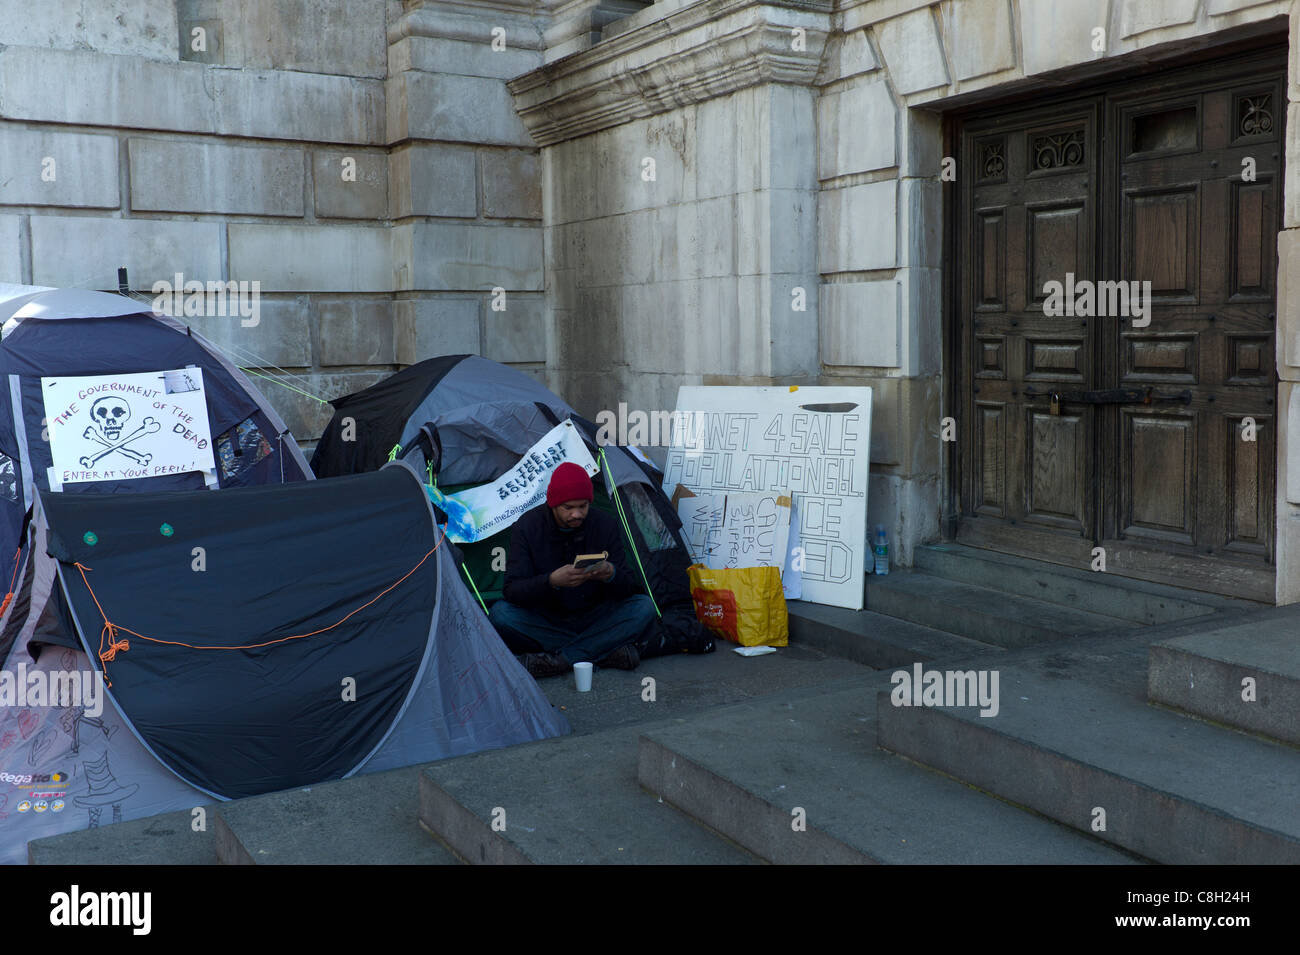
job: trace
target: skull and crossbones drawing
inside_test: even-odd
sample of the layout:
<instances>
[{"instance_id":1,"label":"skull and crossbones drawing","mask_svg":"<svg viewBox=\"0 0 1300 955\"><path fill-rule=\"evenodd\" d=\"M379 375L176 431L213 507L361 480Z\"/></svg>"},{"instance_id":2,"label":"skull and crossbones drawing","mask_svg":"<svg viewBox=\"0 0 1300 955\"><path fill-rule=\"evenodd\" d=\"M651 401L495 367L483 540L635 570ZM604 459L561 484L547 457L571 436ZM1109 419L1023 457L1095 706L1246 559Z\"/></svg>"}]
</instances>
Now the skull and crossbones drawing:
<instances>
[{"instance_id":1,"label":"skull and crossbones drawing","mask_svg":"<svg viewBox=\"0 0 1300 955\"><path fill-rule=\"evenodd\" d=\"M83 438L95 441L105 449L95 454L80 457L82 467L89 468L109 453L118 452L139 465L148 465L153 454L136 452L127 445L146 434L151 434L160 430L160 424L151 417L144 418L139 427L126 437L121 437L131 416L130 405L119 397L105 396L96 400L90 407L90 414L93 424L84 430Z\"/></svg>"}]
</instances>

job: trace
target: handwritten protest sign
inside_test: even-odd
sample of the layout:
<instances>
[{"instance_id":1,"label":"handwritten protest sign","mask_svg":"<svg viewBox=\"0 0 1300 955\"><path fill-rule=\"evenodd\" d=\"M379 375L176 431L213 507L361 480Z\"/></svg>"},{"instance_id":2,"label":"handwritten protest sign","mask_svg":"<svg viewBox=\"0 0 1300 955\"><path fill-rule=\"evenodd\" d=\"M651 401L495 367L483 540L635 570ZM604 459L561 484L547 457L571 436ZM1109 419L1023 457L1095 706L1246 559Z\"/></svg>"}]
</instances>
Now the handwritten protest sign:
<instances>
[{"instance_id":1,"label":"handwritten protest sign","mask_svg":"<svg viewBox=\"0 0 1300 955\"><path fill-rule=\"evenodd\" d=\"M871 388L836 387L687 387L680 388L675 419L684 423L674 430L664 469L664 491L670 495L679 484L697 493L777 492L790 495L798 507L796 530L803 550L802 599L855 609L863 608L863 578L868 547L866 525L869 442L871 421Z\"/></svg>"},{"instance_id":2,"label":"handwritten protest sign","mask_svg":"<svg viewBox=\"0 0 1300 955\"><path fill-rule=\"evenodd\" d=\"M682 530L693 559L711 569L729 569L769 566L781 567L783 591L787 600L801 597L801 574L797 558L798 538L794 509L791 497L777 492L743 493L703 493L697 495L680 488L675 494L678 515L683 524Z\"/></svg>"},{"instance_id":3,"label":"handwritten protest sign","mask_svg":"<svg viewBox=\"0 0 1300 955\"><path fill-rule=\"evenodd\" d=\"M205 473L208 483L215 483L215 464L201 368L187 368L144 373L42 378L42 391L53 463L48 472L50 488L57 491L64 484L103 481L121 481L196 471Z\"/></svg>"}]
</instances>

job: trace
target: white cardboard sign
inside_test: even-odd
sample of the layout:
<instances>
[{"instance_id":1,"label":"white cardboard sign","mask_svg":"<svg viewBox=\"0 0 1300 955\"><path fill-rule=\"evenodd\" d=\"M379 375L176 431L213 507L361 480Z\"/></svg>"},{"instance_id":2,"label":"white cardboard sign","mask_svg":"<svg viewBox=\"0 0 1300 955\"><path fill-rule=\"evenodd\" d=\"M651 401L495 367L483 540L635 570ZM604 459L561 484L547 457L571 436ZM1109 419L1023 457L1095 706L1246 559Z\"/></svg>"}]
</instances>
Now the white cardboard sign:
<instances>
[{"instance_id":1,"label":"white cardboard sign","mask_svg":"<svg viewBox=\"0 0 1300 955\"><path fill-rule=\"evenodd\" d=\"M68 483L129 480L195 471L204 472L210 484L215 482L215 463L201 368L196 367L146 373L42 378L42 391L53 465L49 470L49 483L53 491Z\"/></svg>"},{"instance_id":2,"label":"white cardboard sign","mask_svg":"<svg viewBox=\"0 0 1300 955\"><path fill-rule=\"evenodd\" d=\"M869 387L723 387L685 386L679 390L675 428L664 470L664 492L671 495L679 483L697 494L776 491L793 496L798 524L790 529L803 549L802 596L806 601L862 609L865 566L869 553L866 520L872 393Z\"/></svg>"},{"instance_id":3,"label":"white cardboard sign","mask_svg":"<svg viewBox=\"0 0 1300 955\"><path fill-rule=\"evenodd\" d=\"M780 568L784 594L787 599L799 599L801 595L801 573L794 568L801 563L797 558L799 543L796 511L789 496L779 492L687 493L678 494L677 511L692 559L711 569L722 569L773 566Z\"/></svg>"}]
</instances>

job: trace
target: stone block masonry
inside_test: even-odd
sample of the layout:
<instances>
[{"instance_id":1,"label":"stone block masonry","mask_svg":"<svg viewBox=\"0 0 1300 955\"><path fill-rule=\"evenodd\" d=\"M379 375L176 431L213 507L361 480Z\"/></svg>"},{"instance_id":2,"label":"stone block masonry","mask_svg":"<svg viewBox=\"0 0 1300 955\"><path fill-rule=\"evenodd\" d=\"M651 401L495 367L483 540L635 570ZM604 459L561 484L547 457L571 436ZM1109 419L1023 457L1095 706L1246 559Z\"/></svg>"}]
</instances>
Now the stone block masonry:
<instances>
[{"instance_id":1,"label":"stone block masonry","mask_svg":"<svg viewBox=\"0 0 1300 955\"><path fill-rule=\"evenodd\" d=\"M496 8L448 14L443 5L367 0L287 0L273 5L236 0L107 0L70 19L53 5L0 0L0 281L116 289L118 267L126 266L135 295L150 299L155 281L258 282L260 320L245 326L238 315L179 316L246 367L287 372L294 386L328 399L367 386L405 365L441 354L484 350L533 374L546 374L549 317L543 283L542 196L537 148L516 114L505 82L542 63L542 17ZM308 447L328 417L328 406L259 378L258 383ZM489 21L504 25L509 44L495 50ZM506 312L489 307L497 288L506 296Z\"/></svg>"}]
</instances>

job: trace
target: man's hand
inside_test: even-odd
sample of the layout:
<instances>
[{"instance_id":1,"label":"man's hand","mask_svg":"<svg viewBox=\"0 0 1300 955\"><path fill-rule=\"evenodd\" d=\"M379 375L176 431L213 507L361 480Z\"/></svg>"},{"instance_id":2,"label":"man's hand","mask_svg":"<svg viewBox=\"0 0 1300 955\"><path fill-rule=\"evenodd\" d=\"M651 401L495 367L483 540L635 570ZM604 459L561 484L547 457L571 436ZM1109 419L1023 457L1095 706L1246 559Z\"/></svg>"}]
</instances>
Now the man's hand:
<instances>
[{"instance_id":1,"label":"man's hand","mask_svg":"<svg viewBox=\"0 0 1300 955\"><path fill-rule=\"evenodd\" d=\"M580 586L592 579L592 572L602 565L584 570L579 570L570 564L565 564L553 571L549 577L549 582L552 587L563 588L571 588Z\"/></svg>"},{"instance_id":2,"label":"man's hand","mask_svg":"<svg viewBox=\"0 0 1300 955\"><path fill-rule=\"evenodd\" d=\"M592 579L602 582L606 582L614 577L615 571L614 565L607 560L588 569Z\"/></svg>"}]
</instances>

